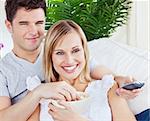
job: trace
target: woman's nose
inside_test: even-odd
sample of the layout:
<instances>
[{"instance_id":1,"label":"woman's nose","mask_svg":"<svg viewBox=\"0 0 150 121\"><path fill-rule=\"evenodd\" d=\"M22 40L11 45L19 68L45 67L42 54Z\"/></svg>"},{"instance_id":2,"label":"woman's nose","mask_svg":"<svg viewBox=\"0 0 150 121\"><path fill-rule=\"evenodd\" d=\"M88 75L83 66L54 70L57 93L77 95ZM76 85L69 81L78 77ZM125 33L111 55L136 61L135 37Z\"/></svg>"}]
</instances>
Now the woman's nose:
<instances>
[{"instance_id":1,"label":"woman's nose","mask_svg":"<svg viewBox=\"0 0 150 121\"><path fill-rule=\"evenodd\" d=\"M74 57L73 56L69 54L69 55L66 56L66 63L71 64L74 62Z\"/></svg>"}]
</instances>

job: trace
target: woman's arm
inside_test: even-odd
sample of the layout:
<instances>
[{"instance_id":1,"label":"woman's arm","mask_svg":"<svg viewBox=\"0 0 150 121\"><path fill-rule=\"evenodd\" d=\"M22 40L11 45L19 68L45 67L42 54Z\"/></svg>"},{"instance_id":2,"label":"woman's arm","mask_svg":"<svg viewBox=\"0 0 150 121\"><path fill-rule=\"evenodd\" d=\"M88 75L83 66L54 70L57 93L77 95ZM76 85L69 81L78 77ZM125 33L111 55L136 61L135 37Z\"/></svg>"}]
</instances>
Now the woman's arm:
<instances>
[{"instance_id":1,"label":"woman's arm","mask_svg":"<svg viewBox=\"0 0 150 121\"><path fill-rule=\"evenodd\" d=\"M123 97L122 99L121 97L116 95L116 91L115 91L118 87L116 83L115 83L113 87L109 90L108 96L109 102L111 109L112 113L112 117L113 121L120 121L125 119L127 121L136 121L135 117L131 110L130 110L126 101Z\"/></svg>"},{"instance_id":2,"label":"woman's arm","mask_svg":"<svg viewBox=\"0 0 150 121\"><path fill-rule=\"evenodd\" d=\"M31 115L27 121L39 121L39 116L40 110L40 106L37 106L36 110L34 111L32 115Z\"/></svg>"}]
</instances>

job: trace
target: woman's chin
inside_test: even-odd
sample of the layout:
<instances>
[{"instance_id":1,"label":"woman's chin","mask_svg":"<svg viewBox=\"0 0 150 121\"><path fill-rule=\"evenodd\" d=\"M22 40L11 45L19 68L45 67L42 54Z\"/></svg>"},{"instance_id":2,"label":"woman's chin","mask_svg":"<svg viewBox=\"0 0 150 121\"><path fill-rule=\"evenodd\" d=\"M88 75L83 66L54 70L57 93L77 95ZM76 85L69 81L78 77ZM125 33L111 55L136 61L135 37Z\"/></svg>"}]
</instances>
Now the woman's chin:
<instances>
[{"instance_id":1,"label":"woman's chin","mask_svg":"<svg viewBox=\"0 0 150 121\"><path fill-rule=\"evenodd\" d=\"M65 77L63 76L65 78L61 78L64 80L73 81L77 79L79 75L75 76L77 75L73 76L67 75Z\"/></svg>"}]
</instances>

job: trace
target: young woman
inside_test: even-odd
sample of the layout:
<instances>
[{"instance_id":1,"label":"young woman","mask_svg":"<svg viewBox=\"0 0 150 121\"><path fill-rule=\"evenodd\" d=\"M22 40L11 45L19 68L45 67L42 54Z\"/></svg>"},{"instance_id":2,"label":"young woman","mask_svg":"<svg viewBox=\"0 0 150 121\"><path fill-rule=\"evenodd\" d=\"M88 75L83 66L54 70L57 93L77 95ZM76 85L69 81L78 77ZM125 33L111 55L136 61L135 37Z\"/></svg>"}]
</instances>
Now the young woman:
<instances>
[{"instance_id":1,"label":"young woman","mask_svg":"<svg viewBox=\"0 0 150 121\"><path fill-rule=\"evenodd\" d=\"M66 108L64 109L57 107L52 104L45 103L45 105L42 104L41 108L40 117L40 121L113 121L118 121L123 120L130 121L134 121L136 120L133 114L130 110L125 99L120 97L116 95L115 90L118 88L111 75L107 75L101 80L92 80L90 76L89 67L89 58L87 45L87 41L84 33L80 27L74 22L70 20L61 20L52 26L49 30L46 37L44 48L44 58L43 60L45 76L46 80L50 83L58 81L64 81L72 86L78 91L82 92L86 92L92 99L88 112L85 114L80 114L66 104L66 102L60 102L60 105L62 105ZM33 120L37 120L38 117L36 112L32 117ZM47 113L42 109L45 107L49 107L49 111ZM69 95L69 90L68 93Z\"/></svg>"}]
</instances>

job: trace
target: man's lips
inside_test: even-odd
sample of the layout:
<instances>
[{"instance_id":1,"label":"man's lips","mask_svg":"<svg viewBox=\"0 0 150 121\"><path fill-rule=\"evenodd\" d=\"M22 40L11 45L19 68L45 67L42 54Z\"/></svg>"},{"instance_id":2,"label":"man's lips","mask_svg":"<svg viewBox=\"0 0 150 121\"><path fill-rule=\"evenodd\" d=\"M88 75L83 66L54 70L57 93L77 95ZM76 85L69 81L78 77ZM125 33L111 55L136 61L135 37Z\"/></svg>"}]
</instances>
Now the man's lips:
<instances>
[{"instance_id":1,"label":"man's lips","mask_svg":"<svg viewBox=\"0 0 150 121\"><path fill-rule=\"evenodd\" d=\"M38 39L38 37L35 37L31 38L25 38L28 40L33 40Z\"/></svg>"},{"instance_id":2,"label":"man's lips","mask_svg":"<svg viewBox=\"0 0 150 121\"><path fill-rule=\"evenodd\" d=\"M34 38L27 38L27 40L33 43L35 43L37 41L38 37Z\"/></svg>"}]
</instances>

